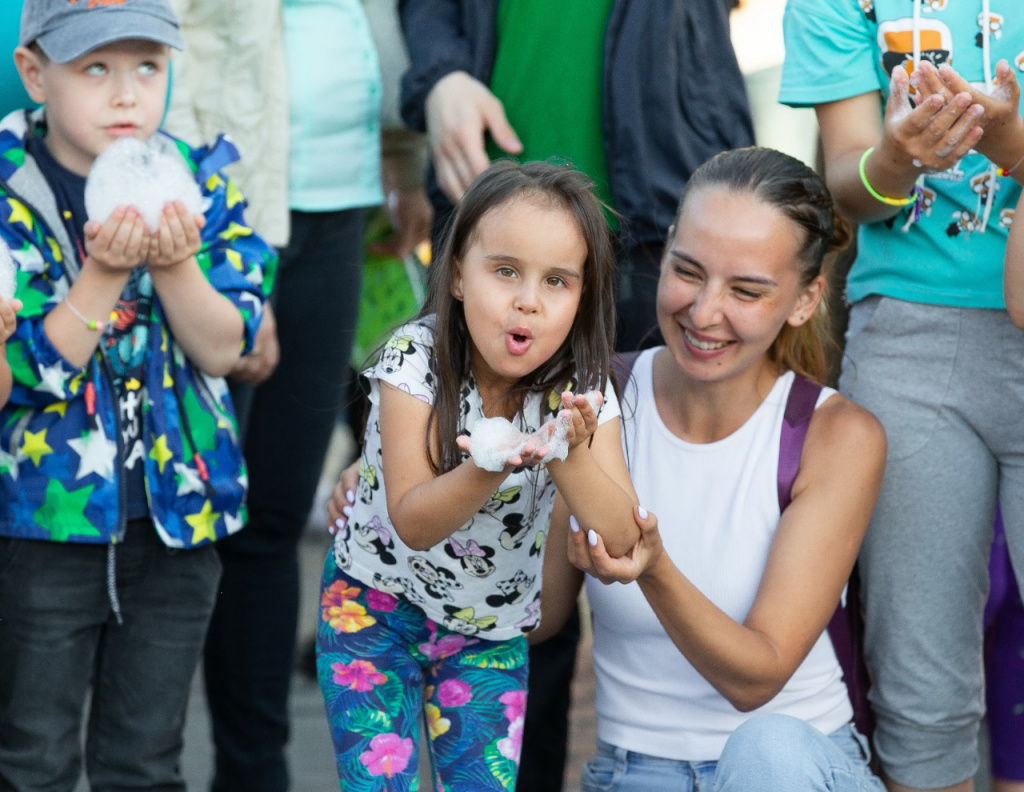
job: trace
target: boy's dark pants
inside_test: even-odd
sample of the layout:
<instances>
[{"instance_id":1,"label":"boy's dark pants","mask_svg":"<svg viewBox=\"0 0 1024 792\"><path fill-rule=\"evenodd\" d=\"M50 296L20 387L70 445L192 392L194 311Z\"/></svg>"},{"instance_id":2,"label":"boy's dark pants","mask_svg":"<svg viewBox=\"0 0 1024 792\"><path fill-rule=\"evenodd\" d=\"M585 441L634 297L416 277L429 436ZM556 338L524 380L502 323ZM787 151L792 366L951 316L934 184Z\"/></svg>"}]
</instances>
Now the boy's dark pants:
<instances>
[{"instance_id":1,"label":"boy's dark pants","mask_svg":"<svg viewBox=\"0 0 1024 792\"><path fill-rule=\"evenodd\" d=\"M361 281L364 209L311 213L293 211L291 243L281 251L281 263L273 297L282 360L275 373L255 390L243 445L249 473L249 522L241 532L217 544L225 567L223 580L204 655L204 669L216 754L212 792L284 792L289 786L285 749L289 735L288 698L294 660L299 590L298 545L312 505L328 445L347 390L347 371L356 322ZM325 549L329 538L324 528Z\"/></svg>"},{"instance_id":2,"label":"boy's dark pants","mask_svg":"<svg viewBox=\"0 0 1024 792\"><path fill-rule=\"evenodd\" d=\"M81 772L81 728L89 687L93 685L85 748L85 765L93 792L179 792L186 789L178 767L190 684L200 655L220 573L220 562L212 545L190 550L173 550L164 546L150 521L132 521L115 552L116 587L124 624L116 624L107 590L108 546L0 538L0 789L4 792L71 792Z\"/></svg>"}]
</instances>

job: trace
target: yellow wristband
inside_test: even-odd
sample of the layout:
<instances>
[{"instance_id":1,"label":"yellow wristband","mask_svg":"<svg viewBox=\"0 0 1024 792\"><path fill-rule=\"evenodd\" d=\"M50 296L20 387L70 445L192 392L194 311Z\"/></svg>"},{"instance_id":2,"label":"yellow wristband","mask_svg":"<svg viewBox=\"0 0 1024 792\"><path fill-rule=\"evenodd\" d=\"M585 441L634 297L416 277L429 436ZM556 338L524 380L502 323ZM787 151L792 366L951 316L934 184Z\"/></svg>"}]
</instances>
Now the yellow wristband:
<instances>
[{"instance_id":1,"label":"yellow wristband","mask_svg":"<svg viewBox=\"0 0 1024 792\"><path fill-rule=\"evenodd\" d=\"M866 160L874 150L873 146L865 150L859 162L859 173L861 181L864 187L871 196L878 201L891 206L906 206L912 203L916 200L916 194L905 198L892 198L878 193L869 182L866 175L865 168Z\"/></svg>"}]
</instances>

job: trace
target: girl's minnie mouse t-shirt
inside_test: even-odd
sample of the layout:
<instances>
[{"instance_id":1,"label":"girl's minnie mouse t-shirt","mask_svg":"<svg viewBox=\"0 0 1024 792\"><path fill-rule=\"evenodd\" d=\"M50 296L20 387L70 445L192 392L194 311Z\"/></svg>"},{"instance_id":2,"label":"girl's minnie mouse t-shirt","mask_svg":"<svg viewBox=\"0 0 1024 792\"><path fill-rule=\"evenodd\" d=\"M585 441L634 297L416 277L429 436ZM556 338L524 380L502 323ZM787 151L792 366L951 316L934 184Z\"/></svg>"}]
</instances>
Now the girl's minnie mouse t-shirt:
<instances>
[{"instance_id":1,"label":"girl's minnie mouse t-shirt","mask_svg":"<svg viewBox=\"0 0 1024 792\"><path fill-rule=\"evenodd\" d=\"M380 414L381 381L433 405L435 397L435 376L429 366L434 340L434 324L432 316L400 327L389 340L375 365L362 372L369 384L371 406L361 459L356 504L346 527L335 536L334 555L339 568L364 583L419 607L428 617L454 631L493 640L506 640L539 626L542 561L550 515L557 491L545 467L515 469L501 484L473 519L444 541L425 551L412 550L400 540L389 518L381 463ZM513 423L524 432L533 432L559 412L560 394L531 394ZM479 392L471 379L463 385L460 399L461 433L472 434L474 423L485 418ZM619 416L618 403L610 381L605 390L605 403L598 417L599 425Z\"/></svg>"}]
</instances>

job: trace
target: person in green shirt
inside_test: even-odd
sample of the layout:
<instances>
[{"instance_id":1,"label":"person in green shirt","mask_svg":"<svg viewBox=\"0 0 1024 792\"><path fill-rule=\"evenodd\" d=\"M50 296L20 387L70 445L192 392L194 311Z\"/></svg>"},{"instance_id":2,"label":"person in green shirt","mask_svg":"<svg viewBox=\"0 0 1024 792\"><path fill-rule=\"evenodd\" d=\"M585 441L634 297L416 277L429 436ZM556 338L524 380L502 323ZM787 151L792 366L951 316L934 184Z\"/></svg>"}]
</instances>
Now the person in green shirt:
<instances>
[{"instance_id":1,"label":"person in green shirt","mask_svg":"<svg viewBox=\"0 0 1024 792\"><path fill-rule=\"evenodd\" d=\"M553 15L544 0L482 0L473 4L451 0L408 0L400 9L412 64L403 81L403 114L410 127L428 132L434 162L430 194L435 208L434 240L440 240L448 214L473 179L496 157L511 156L521 161L554 159L568 162L588 175L608 209L606 215L617 240L617 349L628 350L654 345L658 339L654 321L654 298L662 244L673 218L675 199L692 170L720 150L753 144L753 131L742 79L729 39L728 14L733 0L659 0L637 5L615 0L566 0Z\"/></svg>"}]
</instances>

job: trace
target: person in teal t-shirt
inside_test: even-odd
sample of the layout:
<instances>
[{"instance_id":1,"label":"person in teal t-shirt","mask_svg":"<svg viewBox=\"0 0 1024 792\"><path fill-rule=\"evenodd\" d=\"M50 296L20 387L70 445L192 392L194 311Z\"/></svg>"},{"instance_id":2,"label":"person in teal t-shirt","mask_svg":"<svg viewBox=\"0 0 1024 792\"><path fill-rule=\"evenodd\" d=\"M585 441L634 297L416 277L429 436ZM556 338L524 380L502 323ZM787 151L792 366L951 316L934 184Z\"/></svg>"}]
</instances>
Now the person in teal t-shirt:
<instances>
[{"instance_id":1,"label":"person in teal t-shirt","mask_svg":"<svg viewBox=\"0 0 1024 792\"><path fill-rule=\"evenodd\" d=\"M871 701L876 717L875 748L891 790L944 789L968 792L977 766L979 724L985 712L982 631L995 508L1001 506L1009 552L1019 562L1024 556L1024 487L1019 473L1024 443L1024 336L1004 311L1002 276L1004 250L1024 172L1024 131L1015 70L1024 66L1024 17L1014 0L789 0L785 18L786 57L780 99L787 104L816 106L829 186L844 214L860 224L858 256L849 275L850 322L840 388L845 395L873 412L883 423L889 443L884 485L860 557L866 626L865 649L872 680Z\"/></svg>"}]
</instances>

